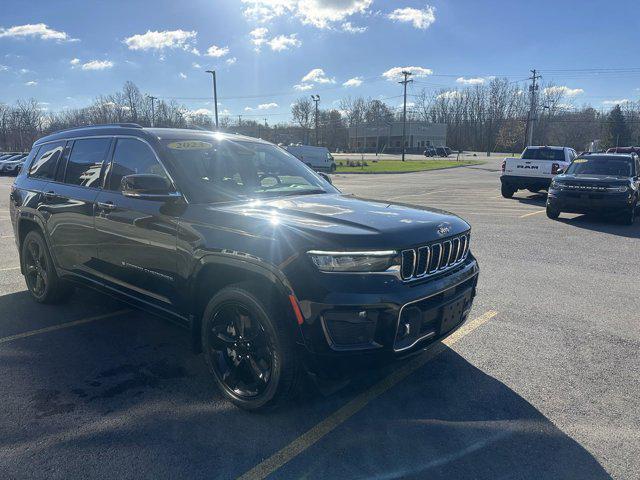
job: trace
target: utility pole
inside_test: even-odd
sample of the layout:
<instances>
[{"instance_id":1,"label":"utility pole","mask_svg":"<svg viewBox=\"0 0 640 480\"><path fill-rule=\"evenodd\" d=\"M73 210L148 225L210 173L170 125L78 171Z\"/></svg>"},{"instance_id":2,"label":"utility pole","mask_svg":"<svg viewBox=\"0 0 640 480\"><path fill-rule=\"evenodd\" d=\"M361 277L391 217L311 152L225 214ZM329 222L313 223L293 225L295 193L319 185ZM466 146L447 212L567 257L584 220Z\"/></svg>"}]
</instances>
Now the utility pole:
<instances>
[{"instance_id":1,"label":"utility pole","mask_svg":"<svg viewBox=\"0 0 640 480\"><path fill-rule=\"evenodd\" d=\"M212 74L213 88L214 109L215 115L215 126L217 130L219 125L218 118L218 108L217 95L216 76L216 72L212 70L207 70L206 73L208 73Z\"/></svg>"},{"instance_id":2,"label":"utility pole","mask_svg":"<svg viewBox=\"0 0 640 480\"><path fill-rule=\"evenodd\" d=\"M242 126L241 125L241 119L242 115L238 115L238 127Z\"/></svg>"},{"instance_id":3,"label":"utility pole","mask_svg":"<svg viewBox=\"0 0 640 480\"><path fill-rule=\"evenodd\" d=\"M413 74L408 71L401 71L402 75L404 76L404 80L403 80L398 83L403 84L404 90L403 113L402 141L402 161L405 162L405 146L406 124L406 111L407 101L406 103L407 95L407 84L413 81L408 79L408 77Z\"/></svg>"},{"instance_id":4,"label":"utility pole","mask_svg":"<svg viewBox=\"0 0 640 480\"><path fill-rule=\"evenodd\" d=\"M153 96L149 96L149 97L151 100L151 108L152 112L151 121L151 126L154 127L155 125L155 107L154 103L157 98L158 97Z\"/></svg>"},{"instance_id":5,"label":"utility pole","mask_svg":"<svg viewBox=\"0 0 640 480\"><path fill-rule=\"evenodd\" d=\"M318 95L311 95L312 100L315 102L315 145L318 146L318 137L319 139L318 132L318 105L320 100L320 96Z\"/></svg>"},{"instance_id":6,"label":"utility pole","mask_svg":"<svg viewBox=\"0 0 640 480\"><path fill-rule=\"evenodd\" d=\"M537 111L536 113L537 105L537 92L539 88L537 81L541 76L537 74L537 72L534 68L531 72L533 77L528 78L533 81L529 88L530 92L530 107L528 121L527 144L526 146L531 146L533 142L534 127L536 119Z\"/></svg>"}]
</instances>

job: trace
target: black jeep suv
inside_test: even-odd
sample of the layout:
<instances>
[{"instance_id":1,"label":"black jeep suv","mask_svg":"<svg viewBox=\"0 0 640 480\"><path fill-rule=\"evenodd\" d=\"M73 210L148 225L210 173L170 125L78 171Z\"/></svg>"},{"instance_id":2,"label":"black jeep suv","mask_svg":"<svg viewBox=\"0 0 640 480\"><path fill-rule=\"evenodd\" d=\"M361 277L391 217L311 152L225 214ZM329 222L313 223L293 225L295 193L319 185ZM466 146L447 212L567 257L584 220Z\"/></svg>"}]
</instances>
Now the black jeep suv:
<instances>
[{"instance_id":1,"label":"black jeep suv","mask_svg":"<svg viewBox=\"0 0 640 480\"><path fill-rule=\"evenodd\" d=\"M557 219L562 212L579 213L599 213L617 216L622 219L624 223L630 225L634 223L635 217L640 204L640 162L637 155L633 154L585 154L575 159L570 165L565 172L554 177L551 183L547 199L546 210L548 218Z\"/></svg>"},{"instance_id":2,"label":"black jeep suv","mask_svg":"<svg viewBox=\"0 0 640 480\"><path fill-rule=\"evenodd\" d=\"M445 212L364 200L341 194L331 183L276 145L243 136L179 129L143 128L133 123L79 128L55 133L36 142L11 191L10 212L26 284L36 302L51 303L68 298L74 282L93 287L189 327L196 351L202 351L217 384L228 399L245 409L257 409L278 403L292 394L304 371L319 379L330 377L343 365L366 367L413 353L452 332L466 319L476 292L478 265L469 249L470 227L464 220Z\"/></svg>"}]
</instances>

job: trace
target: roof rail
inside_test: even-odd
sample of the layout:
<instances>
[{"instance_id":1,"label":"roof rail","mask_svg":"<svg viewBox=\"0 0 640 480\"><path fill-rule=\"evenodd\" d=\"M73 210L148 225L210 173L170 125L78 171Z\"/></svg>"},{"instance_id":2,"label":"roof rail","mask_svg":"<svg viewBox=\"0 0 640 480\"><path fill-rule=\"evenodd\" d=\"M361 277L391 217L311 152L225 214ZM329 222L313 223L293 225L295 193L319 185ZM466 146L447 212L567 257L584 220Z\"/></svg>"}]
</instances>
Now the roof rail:
<instances>
[{"instance_id":1,"label":"roof rail","mask_svg":"<svg viewBox=\"0 0 640 480\"><path fill-rule=\"evenodd\" d=\"M85 125L59 130L51 133L53 134L76 130L81 129L92 128L111 127L134 128L138 128L142 129L143 127L136 123L128 123L125 122L121 123L97 124Z\"/></svg>"}]
</instances>

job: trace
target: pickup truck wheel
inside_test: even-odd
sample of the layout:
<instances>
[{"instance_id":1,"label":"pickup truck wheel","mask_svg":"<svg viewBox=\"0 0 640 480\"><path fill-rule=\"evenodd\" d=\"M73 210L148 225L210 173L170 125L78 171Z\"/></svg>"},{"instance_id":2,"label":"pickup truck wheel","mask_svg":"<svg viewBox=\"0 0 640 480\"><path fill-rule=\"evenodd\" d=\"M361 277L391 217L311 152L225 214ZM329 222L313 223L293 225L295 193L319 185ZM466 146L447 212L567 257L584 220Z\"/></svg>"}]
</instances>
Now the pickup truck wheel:
<instances>
[{"instance_id":1,"label":"pickup truck wheel","mask_svg":"<svg viewBox=\"0 0 640 480\"><path fill-rule=\"evenodd\" d=\"M205 310L202 323L202 348L207 363L217 385L225 397L238 407L247 410L262 410L273 407L285 402L295 393L301 370L292 336L282 323L283 314L278 309L264 302L250 290L233 286L223 289L211 299Z\"/></svg>"},{"instance_id":2,"label":"pickup truck wheel","mask_svg":"<svg viewBox=\"0 0 640 480\"><path fill-rule=\"evenodd\" d=\"M512 187L504 184L501 187L501 193L504 198L512 198L516 190Z\"/></svg>"},{"instance_id":3,"label":"pickup truck wheel","mask_svg":"<svg viewBox=\"0 0 640 480\"><path fill-rule=\"evenodd\" d=\"M60 303L68 299L73 292L73 287L59 278L56 273L51 256L49 252L45 241L43 237L38 231L32 230L26 236L22 244L21 253L21 261L27 287L31 295L37 302L47 304Z\"/></svg>"},{"instance_id":4,"label":"pickup truck wheel","mask_svg":"<svg viewBox=\"0 0 640 480\"><path fill-rule=\"evenodd\" d=\"M548 218L553 219L558 219L561 213L561 211L556 208L555 208L548 205L546 207L546 214Z\"/></svg>"}]
</instances>

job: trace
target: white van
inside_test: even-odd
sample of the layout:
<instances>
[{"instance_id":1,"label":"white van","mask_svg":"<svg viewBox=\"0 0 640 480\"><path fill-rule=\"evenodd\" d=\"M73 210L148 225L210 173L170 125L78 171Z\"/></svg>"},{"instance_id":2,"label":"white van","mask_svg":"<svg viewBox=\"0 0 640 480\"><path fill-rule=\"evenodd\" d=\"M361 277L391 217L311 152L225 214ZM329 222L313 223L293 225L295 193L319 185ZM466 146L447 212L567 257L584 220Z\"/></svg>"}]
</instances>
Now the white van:
<instances>
[{"instance_id":1,"label":"white van","mask_svg":"<svg viewBox=\"0 0 640 480\"><path fill-rule=\"evenodd\" d=\"M303 162L315 170L330 172L335 172L336 168L335 161L328 149L325 147L320 147L304 145L291 145L282 147Z\"/></svg>"}]
</instances>

